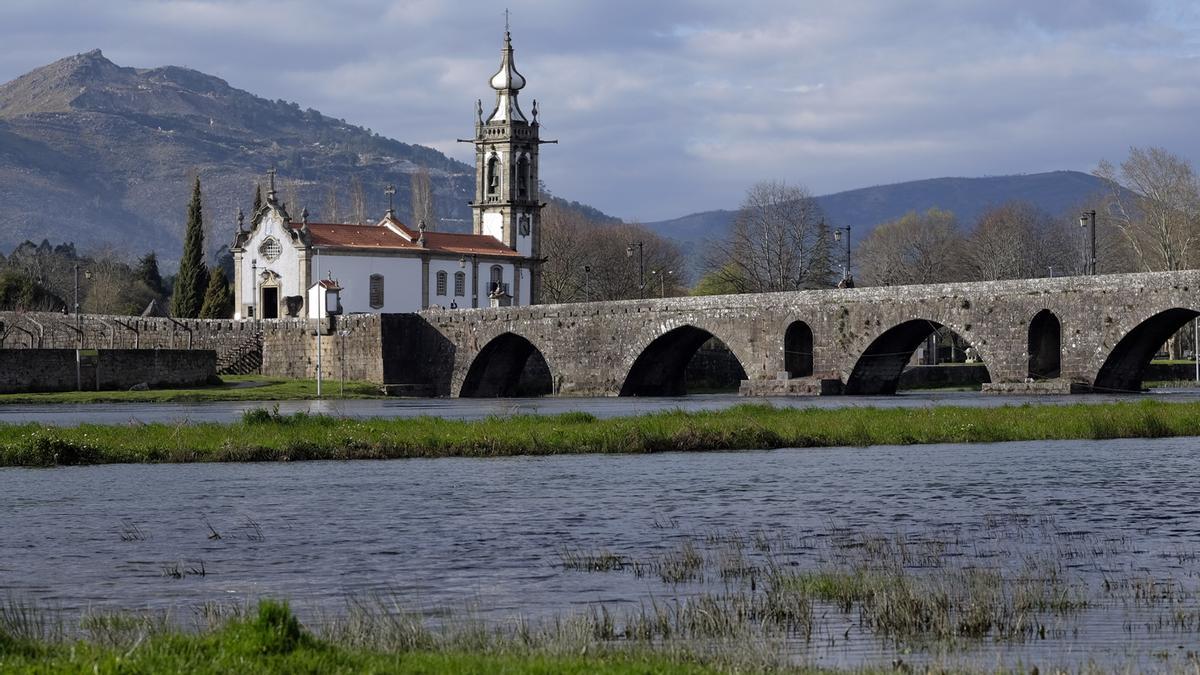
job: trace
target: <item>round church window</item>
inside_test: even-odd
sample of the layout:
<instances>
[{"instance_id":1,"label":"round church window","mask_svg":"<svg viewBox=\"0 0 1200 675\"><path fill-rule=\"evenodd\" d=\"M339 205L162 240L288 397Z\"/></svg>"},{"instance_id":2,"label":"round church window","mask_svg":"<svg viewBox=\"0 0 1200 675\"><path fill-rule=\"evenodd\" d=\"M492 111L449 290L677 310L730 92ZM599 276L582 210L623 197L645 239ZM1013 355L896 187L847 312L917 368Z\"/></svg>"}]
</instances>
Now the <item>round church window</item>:
<instances>
[{"instance_id":1,"label":"round church window","mask_svg":"<svg viewBox=\"0 0 1200 675\"><path fill-rule=\"evenodd\" d=\"M281 246L278 240L273 237L269 237L259 246L259 253L268 261L274 261L281 255Z\"/></svg>"}]
</instances>

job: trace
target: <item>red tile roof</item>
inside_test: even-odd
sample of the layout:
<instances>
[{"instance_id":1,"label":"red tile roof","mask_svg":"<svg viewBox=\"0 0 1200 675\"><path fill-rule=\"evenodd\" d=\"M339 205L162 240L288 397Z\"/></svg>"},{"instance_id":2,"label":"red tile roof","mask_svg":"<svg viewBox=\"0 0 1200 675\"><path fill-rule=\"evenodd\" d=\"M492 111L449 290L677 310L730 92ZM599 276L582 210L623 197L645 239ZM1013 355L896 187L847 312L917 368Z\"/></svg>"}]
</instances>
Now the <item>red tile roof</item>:
<instances>
[{"instance_id":1,"label":"red tile roof","mask_svg":"<svg viewBox=\"0 0 1200 675\"><path fill-rule=\"evenodd\" d=\"M519 253L509 248L492 236L443 232L425 232L426 247L421 247L416 241L419 235L397 221L392 221L394 225L413 236L411 242L382 224L368 225L307 223L312 244L316 246L345 249L380 250L417 252L422 250L434 253L466 255L481 255L505 257L523 257ZM291 227L301 229L301 223L292 222Z\"/></svg>"}]
</instances>

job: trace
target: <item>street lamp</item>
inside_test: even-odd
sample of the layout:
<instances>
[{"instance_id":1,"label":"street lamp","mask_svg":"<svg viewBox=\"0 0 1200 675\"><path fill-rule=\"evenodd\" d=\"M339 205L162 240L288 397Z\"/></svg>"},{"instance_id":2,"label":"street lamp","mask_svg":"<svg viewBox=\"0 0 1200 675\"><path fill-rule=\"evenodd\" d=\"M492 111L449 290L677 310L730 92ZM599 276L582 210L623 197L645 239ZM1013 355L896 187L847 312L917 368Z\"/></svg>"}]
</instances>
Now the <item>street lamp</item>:
<instances>
[{"instance_id":1,"label":"street lamp","mask_svg":"<svg viewBox=\"0 0 1200 675\"><path fill-rule=\"evenodd\" d=\"M628 245L626 249L627 257L632 257L635 245L638 253L639 277L639 298L644 298L644 292L646 284L645 277L644 254L644 242L640 240Z\"/></svg>"},{"instance_id":2,"label":"street lamp","mask_svg":"<svg viewBox=\"0 0 1200 675\"><path fill-rule=\"evenodd\" d=\"M1096 254L1096 210L1089 210L1083 212L1080 216L1079 222L1081 227L1090 229L1090 256L1085 262L1085 274L1092 275L1097 274L1096 265L1097 261Z\"/></svg>"},{"instance_id":3,"label":"street lamp","mask_svg":"<svg viewBox=\"0 0 1200 675\"><path fill-rule=\"evenodd\" d=\"M840 241L843 237L843 230L845 233L844 237L846 246L845 259L842 281L840 285L843 287L853 287L853 281L850 273L851 265L851 237L850 239L851 226L847 226L834 228L834 241Z\"/></svg>"},{"instance_id":4,"label":"street lamp","mask_svg":"<svg viewBox=\"0 0 1200 675\"><path fill-rule=\"evenodd\" d=\"M257 265L257 260L255 257L252 261L252 275L251 279L252 283L252 292L250 300L250 318L258 318L256 315L258 286Z\"/></svg>"},{"instance_id":5,"label":"street lamp","mask_svg":"<svg viewBox=\"0 0 1200 675\"><path fill-rule=\"evenodd\" d=\"M84 345L80 310L79 293L80 289L79 284L80 263L75 262L73 267L74 273L74 309L76 329L79 340L79 348L82 349ZM91 279L92 275L90 271L85 270L84 275L86 279Z\"/></svg>"},{"instance_id":6,"label":"street lamp","mask_svg":"<svg viewBox=\"0 0 1200 675\"><path fill-rule=\"evenodd\" d=\"M592 269L590 265L584 265L585 280L585 302L591 302L590 293L590 287L591 271Z\"/></svg>"},{"instance_id":7,"label":"street lamp","mask_svg":"<svg viewBox=\"0 0 1200 675\"><path fill-rule=\"evenodd\" d=\"M668 275L674 275L674 270L653 270L650 274L658 276L660 283L660 298L665 298L665 281Z\"/></svg>"}]
</instances>

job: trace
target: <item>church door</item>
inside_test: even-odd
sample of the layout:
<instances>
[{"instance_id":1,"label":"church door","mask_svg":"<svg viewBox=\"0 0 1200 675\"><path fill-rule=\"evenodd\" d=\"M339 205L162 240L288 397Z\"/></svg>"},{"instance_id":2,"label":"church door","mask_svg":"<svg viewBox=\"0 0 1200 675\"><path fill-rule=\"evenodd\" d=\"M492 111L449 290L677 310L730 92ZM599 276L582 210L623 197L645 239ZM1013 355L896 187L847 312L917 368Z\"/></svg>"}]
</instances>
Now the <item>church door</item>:
<instances>
[{"instance_id":1,"label":"church door","mask_svg":"<svg viewBox=\"0 0 1200 675\"><path fill-rule=\"evenodd\" d=\"M264 287L262 290L262 319L277 319L279 315L279 299L278 295L279 289L276 287Z\"/></svg>"}]
</instances>

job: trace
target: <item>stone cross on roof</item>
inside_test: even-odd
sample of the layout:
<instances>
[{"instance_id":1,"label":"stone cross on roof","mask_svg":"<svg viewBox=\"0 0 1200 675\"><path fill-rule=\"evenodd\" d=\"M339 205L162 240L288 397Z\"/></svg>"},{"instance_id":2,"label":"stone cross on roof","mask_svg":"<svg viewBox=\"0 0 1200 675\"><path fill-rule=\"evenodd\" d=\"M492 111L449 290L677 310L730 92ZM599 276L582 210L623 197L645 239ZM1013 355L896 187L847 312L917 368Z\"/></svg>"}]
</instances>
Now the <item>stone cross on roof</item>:
<instances>
[{"instance_id":1,"label":"stone cross on roof","mask_svg":"<svg viewBox=\"0 0 1200 675\"><path fill-rule=\"evenodd\" d=\"M396 193L396 188L390 184L385 187L384 192L388 199L388 215L394 216L394 207L393 198Z\"/></svg>"}]
</instances>

